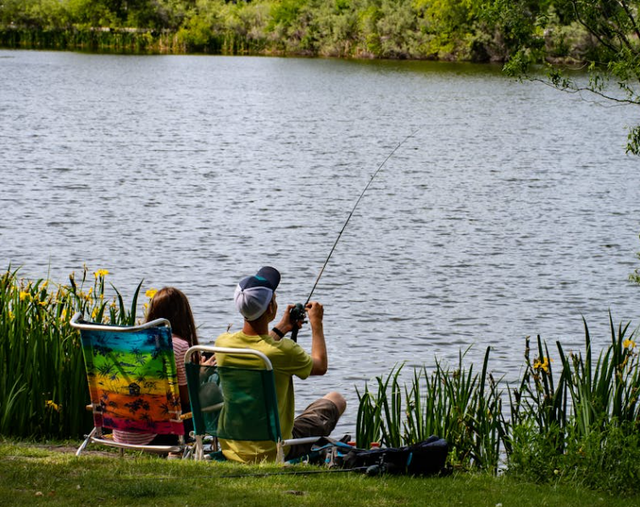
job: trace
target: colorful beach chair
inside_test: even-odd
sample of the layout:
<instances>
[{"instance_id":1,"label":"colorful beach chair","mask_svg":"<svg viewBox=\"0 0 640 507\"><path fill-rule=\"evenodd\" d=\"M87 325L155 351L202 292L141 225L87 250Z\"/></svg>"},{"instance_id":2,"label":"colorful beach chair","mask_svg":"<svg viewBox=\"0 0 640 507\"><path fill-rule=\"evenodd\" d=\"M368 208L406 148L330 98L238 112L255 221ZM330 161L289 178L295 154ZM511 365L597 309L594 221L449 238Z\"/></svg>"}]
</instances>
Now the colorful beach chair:
<instances>
[{"instance_id":1,"label":"colorful beach chair","mask_svg":"<svg viewBox=\"0 0 640 507\"><path fill-rule=\"evenodd\" d=\"M256 441L274 441L277 447L277 462L283 463L285 459L284 447L291 445L316 443L323 436L284 440L281 433L274 374L271 362L266 355L256 350L198 345L190 348L185 355L185 362L196 444L194 454L196 460L204 458L204 438L213 436L212 451L217 451L217 439ZM211 367L198 364L197 357L202 353L211 353L243 356L247 358L247 367Z\"/></svg>"},{"instance_id":2,"label":"colorful beach chair","mask_svg":"<svg viewBox=\"0 0 640 507\"><path fill-rule=\"evenodd\" d=\"M94 427L77 451L78 457L90 442L125 449L130 449L161 453L182 453L184 457L189 453L185 443L177 374L169 321L160 319L138 326L124 327L85 322L78 312L71 320L71 326L80 330L94 422ZM104 433L104 429L178 436L176 445L138 445L115 442Z\"/></svg>"}]
</instances>

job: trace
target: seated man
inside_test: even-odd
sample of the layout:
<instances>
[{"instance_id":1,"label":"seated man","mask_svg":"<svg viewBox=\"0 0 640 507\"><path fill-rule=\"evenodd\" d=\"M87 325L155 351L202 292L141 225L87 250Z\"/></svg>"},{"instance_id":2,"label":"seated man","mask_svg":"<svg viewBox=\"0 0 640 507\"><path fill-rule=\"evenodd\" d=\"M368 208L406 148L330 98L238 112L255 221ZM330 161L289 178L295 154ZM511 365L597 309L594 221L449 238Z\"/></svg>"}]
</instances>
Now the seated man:
<instances>
[{"instance_id":1,"label":"seated man","mask_svg":"<svg viewBox=\"0 0 640 507\"><path fill-rule=\"evenodd\" d=\"M331 392L313 403L294 421L295 412L293 375L305 380L309 375L325 375L328 363L323 327L323 307L317 302L309 302L305 307L312 332L311 356L291 339L283 339L295 326L300 327L302 323L290 321L290 311L293 305L288 306L279 324L269 331L269 323L275 319L278 309L275 291L280 281L280 273L272 267L262 267L256 275L242 279L235 290L235 304L244 319L243 331L221 334L214 345L221 347L250 348L263 352L272 362L274 372L281 429L283 439L329 435L346 407L346 400L338 392ZM269 441L248 441L220 440L223 453L228 459L244 462L276 459L276 443ZM309 452L311 444L289 448L285 459L292 459ZM226 354L218 354L219 366L234 366L237 359Z\"/></svg>"}]
</instances>

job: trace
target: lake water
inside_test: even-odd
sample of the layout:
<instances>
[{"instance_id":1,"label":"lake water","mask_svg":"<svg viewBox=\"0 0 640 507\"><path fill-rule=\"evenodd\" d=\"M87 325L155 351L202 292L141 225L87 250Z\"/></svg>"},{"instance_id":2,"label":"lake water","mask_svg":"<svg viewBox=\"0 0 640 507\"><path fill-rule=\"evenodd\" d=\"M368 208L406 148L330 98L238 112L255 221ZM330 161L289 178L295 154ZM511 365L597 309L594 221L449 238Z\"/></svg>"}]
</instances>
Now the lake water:
<instances>
[{"instance_id":1,"label":"lake water","mask_svg":"<svg viewBox=\"0 0 640 507\"><path fill-rule=\"evenodd\" d=\"M536 84L511 82L496 67L455 64L202 56L125 56L0 50L0 265L21 266L22 276L65 282L71 271L109 269L108 279L129 299L142 278L143 290L174 284L190 296L202 342L211 341L230 324L242 326L231 301L236 281L270 263L283 272L278 303L304 302L354 203L378 167L399 143L417 129L384 165L355 211L312 297L325 305L325 323L331 370L326 376L297 383L298 408L331 388L344 392L350 404L339 431L354 431L357 402L354 388L399 363L433 366L435 358L454 364L460 351L471 347L464 362L479 367L487 345L493 348L490 369L508 379L519 375L526 336L539 334L551 344L559 339L568 351L582 347L584 315L599 347L608 343L608 310L616 323L637 318L640 289L627 281L640 249L640 159L624 155L627 125L638 124L637 110L598 104ZM300 333L299 342L308 349L311 339L307 328Z\"/></svg>"}]
</instances>

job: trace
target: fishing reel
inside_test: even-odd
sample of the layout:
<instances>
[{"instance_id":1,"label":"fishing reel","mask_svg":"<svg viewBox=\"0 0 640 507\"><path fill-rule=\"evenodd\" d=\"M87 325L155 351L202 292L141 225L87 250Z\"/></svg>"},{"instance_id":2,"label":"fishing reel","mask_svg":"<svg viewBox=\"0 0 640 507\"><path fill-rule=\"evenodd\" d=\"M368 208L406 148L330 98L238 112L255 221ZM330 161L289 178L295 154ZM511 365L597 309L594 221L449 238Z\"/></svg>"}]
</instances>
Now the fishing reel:
<instances>
[{"instance_id":1,"label":"fishing reel","mask_svg":"<svg viewBox=\"0 0 640 507\"><path fill-rule=\"evenodd\" d=\"M306 317L305 307L302 303L297 303L290 311L290 319L292 323L303 322ZM297 336L299 329L295 323L291 333L291 339L295 342L297 342Z\"/></svg>"}]
</instances>

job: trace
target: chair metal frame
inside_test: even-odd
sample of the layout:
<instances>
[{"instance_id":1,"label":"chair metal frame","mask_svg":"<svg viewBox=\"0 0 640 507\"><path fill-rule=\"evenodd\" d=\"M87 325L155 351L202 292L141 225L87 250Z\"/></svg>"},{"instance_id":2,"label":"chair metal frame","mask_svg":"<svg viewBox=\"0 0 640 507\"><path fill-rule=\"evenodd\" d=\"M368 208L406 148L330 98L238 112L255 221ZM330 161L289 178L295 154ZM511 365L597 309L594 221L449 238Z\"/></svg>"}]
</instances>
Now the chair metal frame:
<instances>
[{"instance_id":1,"label":"chair metal frame","mask_svg":"<svg viewBox=\"0 0 640 507\"><path fill-rule=\"evenodd\" d=\"M80 456L87 446L92 443L118 448L120 449L121 453L125 450L136 450L154 453L164 454L173 453L183 453L183 458L189 457L191 453L191 449L185 443L184 435L177 435L179 444L175 445L133 444L120 443L105 437L102 433L102 426L96 426L94 418L94 427L77 450L75 456ZM78 312L71 318L70 325L74 328L83 331L94 331L128 333L135 333L140 331L157 327L166 327L171 328L170 322L166 319L157 319L140 325L132 326L118 326L105 324L84 322L82 312ZM91 405L87 406L87 409L91 409L94 414L101 413L101 407L97 406L92 401ZM176 421L181 419L179 413Z\"/></svg>"},{"instance_id":2,"label":"chair metal frame","mask_svg":"<svg viewBox=\"0 0 640 507\"><path fill-rule=\"evenodd\" d=\"M266 355L260 351L248 348L242 348L220 347L204 345L199 345L189 348L185 356L185 365L191 363L191 359L194 354L200 352L220 353L236 355L249 355L259 358L262 362L265 370L269 371L273 371L272 363ZM281 434L276 442L277 455L276 453L276 462L282 464L285 462L284 448L287 446L301 444L312 444L324 437L322 436L317 436L292 439L282 439ZM203 445L203 441L204 435L195 435L196 444L195 445L194 457L197 461L203 459L204 454ZM215 405L210 409L215 410L221 410L224 402ZM275 414L279 422L279 415L276 407Z\"/></svg>"}]
</instances>

